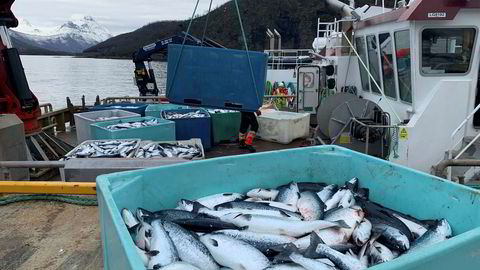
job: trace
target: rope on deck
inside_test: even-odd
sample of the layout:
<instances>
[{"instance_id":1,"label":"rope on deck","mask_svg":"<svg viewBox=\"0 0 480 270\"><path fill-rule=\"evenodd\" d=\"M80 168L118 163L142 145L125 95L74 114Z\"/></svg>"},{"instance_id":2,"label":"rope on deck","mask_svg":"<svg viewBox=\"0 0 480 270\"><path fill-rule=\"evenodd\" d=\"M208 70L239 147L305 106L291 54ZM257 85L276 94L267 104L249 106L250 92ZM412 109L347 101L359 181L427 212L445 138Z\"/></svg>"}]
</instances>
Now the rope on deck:
<instances>
[{"instance_id":1,"label":"rope on deck","mask_svg":"<svg viewBox=\"0 0 480 270\"><path fill-rule=\"evenodd\" d=\"M18 202L31 201L39 200L48 201L55 201L67 203L76 205L89 206L97 206L98 204L96 197L92 198L77 196L56 195L46 194L33 194L29 195L15 195L9 196L2 198L0 196L0 205L5 205Z\"/></svg>"}]
</instances>

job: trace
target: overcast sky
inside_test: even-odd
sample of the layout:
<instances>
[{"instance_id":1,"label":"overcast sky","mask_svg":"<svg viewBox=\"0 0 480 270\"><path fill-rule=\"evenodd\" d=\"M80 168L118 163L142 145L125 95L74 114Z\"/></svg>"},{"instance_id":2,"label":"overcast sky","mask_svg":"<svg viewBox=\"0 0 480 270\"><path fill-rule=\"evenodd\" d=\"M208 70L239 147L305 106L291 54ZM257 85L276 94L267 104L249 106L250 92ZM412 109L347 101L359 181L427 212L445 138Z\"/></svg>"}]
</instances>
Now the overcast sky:
<instances>
[{"instance_id":1,"label":"overcast sky","mask_svg":"<svg viewBox=\"0 0 480 270\"><path fill-rule=\"evenodd\" d=\"M151 22L163 20L182 19L190 18L197 0L16 0L12 7L14 14L18 17L25 18L33 25L39 27L49 27L61 24L69 20L72 16L85 15L89 15L99 22L106 26L114 35L135 30L140 27ZM210 0L200 0L198 11L201 14L208 10ZM227 0L213 0L213 4L212 8L227 2Z\"/></svg>"}]
</instances>

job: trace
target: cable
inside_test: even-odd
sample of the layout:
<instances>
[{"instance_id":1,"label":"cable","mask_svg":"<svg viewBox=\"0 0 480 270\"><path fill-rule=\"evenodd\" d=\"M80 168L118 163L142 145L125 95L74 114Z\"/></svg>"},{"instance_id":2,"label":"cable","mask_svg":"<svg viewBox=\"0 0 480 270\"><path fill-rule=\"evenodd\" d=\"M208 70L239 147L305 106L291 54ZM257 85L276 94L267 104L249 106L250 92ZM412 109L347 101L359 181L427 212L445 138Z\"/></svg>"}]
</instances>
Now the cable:
<instances>
[{"instance_id":1,"label":"cable","mask_svg":"<svg viewBox=\"0 0 480 270\"><path fill-rule=\"evenodd\" d=\"M18 202L31 201L39 200L48 201L56 201L61 202L78 205L89 206L97 206L98 204L96 197L92 198L77 196L56 195L46 194L33 194L31 195L18 195L8 196L0 199L0 205L5 205Z\"/></svg>"},{"instance_id":2,"label":"cable","mask_svg":"<svg viewBox=\"0 0 480 270\"><path fill-rule=\"evenodd\" d=\"M202 37L202 46L204 46L204 41L205 37L208 24L210 12L211 12L211 8L212 6L213 0L210 1L209 9L207 14L205 23Z\"/></svg>"},{"instance_id":3,"label":"cable","mask_svg":"<svg viewBox=\"0 0 480 270\"><path fill-rule=\"evenodd\" d=\"M172 83L170 87L170 91L169 91L171 94L171 89L173 89L173 86L175 82L176 75L180 61L182 56L185 43L188 35L189 35L191 27L192 24L198 7L199 3L200 0L197 0L191 19L187 28L187 30L183 40L179 56L176 63L173 76L172 79Z\"/></svg>"},{"instance_id":4,"label":"cable","mask_svg":"<svg viewBox=\"0 0 480 270\"><path fill-rule=\"evenodd\" d=\"M238 17L241 29L244 42L244 44L248 60L250 68L252 80L254 88L255 94L256 94L257 102L260 103L260 100L258 96L257 88L256 84L253 70L252 66L249 52L247 42L243 25L239 8L238 4L238 0L234 0Z\"/></svg>"}]
</instances>

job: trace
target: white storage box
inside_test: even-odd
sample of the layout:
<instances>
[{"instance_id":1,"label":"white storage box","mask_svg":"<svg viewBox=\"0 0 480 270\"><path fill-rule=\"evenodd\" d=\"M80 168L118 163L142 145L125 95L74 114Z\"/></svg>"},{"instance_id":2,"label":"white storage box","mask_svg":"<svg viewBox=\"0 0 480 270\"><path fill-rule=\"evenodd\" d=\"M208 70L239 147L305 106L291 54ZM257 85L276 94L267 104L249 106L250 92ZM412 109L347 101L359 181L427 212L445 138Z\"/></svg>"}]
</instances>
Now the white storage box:
<instances>
[{"instance_id":1,"label":"white storage box","mask_svg":"<svg viewBox=\"0 0 480 270\"><path fill-rule=\"evenodd\" d=\"M77 143L79 144L85 141L94 139L92 137L90 125L94 123L118 119L123 119L133 117L140 117L141 115L134 113L122 110L115 109L113 110L108 110L96 111L81 113L74 114L74 118L76 127Z\"/></svg>"},{"instance_id":2,"label":"white storage box","mask_svg":"<svg viewBox=\"0 0 480 270\"><path fill-rule=\"evenodd\" d=\"M257 118L259 123L259 130L257 136L263 140L276 142L284 144L288 144L298 138L305 138L309 136L310 122L310 113L300 113L277 111L273 112L268 112L263 114Z\"/></svg>"}]
</instances>

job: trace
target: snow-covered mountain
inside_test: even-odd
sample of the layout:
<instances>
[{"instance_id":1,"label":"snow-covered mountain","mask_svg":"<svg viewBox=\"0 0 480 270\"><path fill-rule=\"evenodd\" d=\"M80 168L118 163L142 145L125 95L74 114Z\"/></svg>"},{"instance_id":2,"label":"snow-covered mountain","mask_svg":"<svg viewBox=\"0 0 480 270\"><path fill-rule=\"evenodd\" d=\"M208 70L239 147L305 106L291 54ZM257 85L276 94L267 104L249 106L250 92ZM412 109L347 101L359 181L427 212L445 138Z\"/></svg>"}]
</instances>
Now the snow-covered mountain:
<instances>
[{"instance_id":1,"label":"snow-covered mountain","mask_svg":"<svg viewBox=\"0 0 480 270\"><path fill-rule=\"evenodd\" d=\"M59 26L55 27L42 28L36 27L26 20L20 18L18 28L10 29L13 45L18 46L21 44L52 51L72 53L78 53L107 39L113 37L108 30L102 25L97 22L90 16L84 16L82 17L78 17Z\"/></svg>"}]
</instances>

